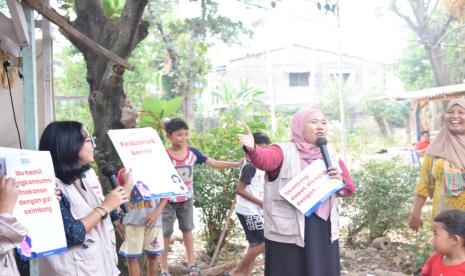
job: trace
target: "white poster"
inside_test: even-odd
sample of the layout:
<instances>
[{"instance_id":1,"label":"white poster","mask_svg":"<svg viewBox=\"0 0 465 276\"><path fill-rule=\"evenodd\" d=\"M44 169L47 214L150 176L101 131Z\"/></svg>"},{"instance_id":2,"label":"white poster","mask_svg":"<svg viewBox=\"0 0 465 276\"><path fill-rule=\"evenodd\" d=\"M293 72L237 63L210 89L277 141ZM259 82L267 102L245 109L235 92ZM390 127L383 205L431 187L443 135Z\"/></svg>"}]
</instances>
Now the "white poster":
<instances>
[{"instance_id":1,"label":"white poster","mask_svg":"<svg viewBox=\"0 0 465 276\"><path fill-rule=\"evenodd\" d=\"M109 130L108 134L126 169L132 169L133 172L134 182L144 199L170 197L184 196L188 194L188 190L174 167L158 134L153 128L138 128L134 129Z\"/></svg>"},{"instance_id":2,"label":"white poster","mask_svg":"<svg viewBox=\"0 0 465 276\"><path fill-rule=\"evenodd\" d=\"M17 202L13 211L13 215L19 220L19 222L29 230L26 238L21 244L18 250L25 258L37 258L60 253L67 250L67 246L63 223L59 204L55 194L55 177L52 159L48 151L34 151L5 148L0 148L0 162L3 172L9 177L14 177L20 192Z\"/></svg>"},{"instance_id":3,"label":"white poster","mask_svg":"<svg viewBox=\"0 0 465 276\"><path fill-rule=\"evenodd\" d=\"M303 170L294 178L280 190L280 195L283 197L306 216L310 216L319 206L325 200L344 186L343 182L335 179L330 179L327 174L327 170L323 160L317 160L313 162Z\"/></svg>"}]
</instances>

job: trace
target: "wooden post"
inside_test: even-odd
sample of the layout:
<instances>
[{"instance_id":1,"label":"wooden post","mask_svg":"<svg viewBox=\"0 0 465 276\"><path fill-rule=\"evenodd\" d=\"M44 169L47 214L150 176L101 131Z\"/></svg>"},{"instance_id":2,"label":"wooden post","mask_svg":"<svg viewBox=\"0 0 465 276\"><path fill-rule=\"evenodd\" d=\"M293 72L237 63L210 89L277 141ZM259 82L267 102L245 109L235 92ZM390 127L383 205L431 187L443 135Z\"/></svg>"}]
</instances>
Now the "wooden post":
<instances>
[{"instance_id":1,"label":"wooden post","mask_svg":"<svg viewBox=\"0 0 465 276\"><path fill-rule=\"evenodd\" d=\"M13 28L16 34L17 40L19 46L26 46L31 44L33 40L30 35L30 30L27 23L27 18L25 17L24 6L19 3L22 1L14 0L6 0L7 5L10 13L13 24Z\"/></svg>"},{"instance_id":2,"label":"wooden post","mask_svg":"<svg viewBox=\"0 0 465 276\"><path fill-rule=\"evenodd\" d=\"M13 21L2 13L0 11L0 48L11 55L17 57L19 56L20 49L18 45L19 44L16 33L13 27Z\"/></svg>"},{"instance_id":3,"label":"wooden post","mask_svg":"<svg viewBox=\"0 0 465 276\"><path fill-rule=\"evenodd\" d=\"M50 21L44 18L42 21L42 36L43 68L43 93L44 101L43 105L44 111L44 125L46 126L54 120L54 105L52 83L52 40L50 34ZM46 0L44 4L49 8L49 0Z\"/></svg>"},{"instance_id":4,"label":"wooden post","mask_svg":"<svg viewBox=\"0 0 465 276\"><path fill-rule=\"evenodd\" d=\"M37 109L37 85L36 62L35 30L34 17L34 11L26 5L23 6L28 26L28 33L30 40L30 44L23 48L23 65L24 85L23 89L24 119L24 148L33 150L37 150L38 140L38 132Z\"/></svg>"},{"instance_id":5,"label":"wooden post","mask_svg":"<svg viewBox=\"0 0 465 276\"><path fill-rule=\"evenodd\" d=\"M233 213L236 201L236 198L235 198L232 203L227 215L226 222L223 228L218 241L216 245L215 250L209 265L209 268L211 268L214 264L218 255L219 251L220 248L228 228L231 218L232 213Z\"/></svg>"},{"instance_id":6,"label":"wooden post","mask_svg":"<svg viewBox=\"0 0 465 276\"><path fill-rule=\"evenodd\" d=\"M415 103L415 111L416 135L416 141L419 141L421 137L421 122L420 113L421 111L420 104L417 100Z\"/></svg>"},{"instance_id":7,"label":"wooden post","mask_svg":"<svg viewBox=\"0 0 465 276\"><path fill-rule=\"evenodd\" d=\"M133 67L128 63L128 61L120 57L119 56L103 47L77 30L66 21L64 17L59 14L53 9L46 6L44 4L41 0L23 0L36 10L46 18L57 25L64 30L66 34L76 39L95 52L105 57L113 62L122 66L131 71Z\"/></svg>"},{"instance_id":8,"label":"wooden post","mask_svg":"<svg viewBox=\"0 0 465 276\"><path fill-rule=\"evenodd\" d=\"M24 148L34 150L36 150L38 145L37 94L37 85L36 62L35 26L34 19L34 10L28 6L23 4L23 8L28 28L29 41L29 45L23 48L23 72L24 78L23 89L24 121L24 142L25 140ZM39 271L38 260L34 259L30 261L30 276L39 276Z\"/></svg>"}]
</instances>

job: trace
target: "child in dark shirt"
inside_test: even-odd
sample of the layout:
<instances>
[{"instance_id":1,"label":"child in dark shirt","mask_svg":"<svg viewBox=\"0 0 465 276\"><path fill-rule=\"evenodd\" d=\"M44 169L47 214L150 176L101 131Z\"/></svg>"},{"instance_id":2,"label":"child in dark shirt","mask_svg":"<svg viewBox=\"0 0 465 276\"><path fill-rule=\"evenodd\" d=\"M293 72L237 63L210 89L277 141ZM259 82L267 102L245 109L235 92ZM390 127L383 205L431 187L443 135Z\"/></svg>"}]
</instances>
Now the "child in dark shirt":
<instances>
[{"instance_id":1,"label":"child in dark shirt","mask_svg":"<svg viewBox=\"0 0 465 276\"><path fill-rule=\"evenodd\" d=\"M257 169L252 163L246 163L241 170L239 182L236 189L237 194L235 211L244 231L247 240L249 244L246 253L243 258L231 272L224 274L233 276L240 275L250 275L253 269L256 257L260 254L264 252L265 245L263 215L263 195L265 180L265 172ZM270 143L270 139L266 134L256 131L253 135L255 143L262 147L267 147Z\"/></svg>"}]
</instances>

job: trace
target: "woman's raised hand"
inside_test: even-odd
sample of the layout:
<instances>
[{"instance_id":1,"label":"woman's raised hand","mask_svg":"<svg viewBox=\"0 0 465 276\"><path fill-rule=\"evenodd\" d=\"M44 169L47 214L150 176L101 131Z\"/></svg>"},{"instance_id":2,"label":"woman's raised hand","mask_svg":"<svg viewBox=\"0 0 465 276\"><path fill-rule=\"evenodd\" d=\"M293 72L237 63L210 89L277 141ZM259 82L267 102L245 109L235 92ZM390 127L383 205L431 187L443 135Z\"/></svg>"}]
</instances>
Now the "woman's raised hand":
<instances>
[{"instance_id":1,"label":"woman's raised hand","mask_svg":"<svg viewBox=\"0 0 465 276\"><path fill-rule=\"evenodd\" d=\"M247 151L253 151L255 148L255 144L253 136L251 131L249 127L245 124L244 123L245 134L238 134L237 137L238 141L245 147Z\"/></svg>"},{"instance_id":2,"label":"woman's raised hand","mask_svg":"<svg viewBox=\"0 0 465 276\"><path fill-rule=\"evenodd\" d=\"M113 191L106 195L105 199L102 203L101 206L106 210L109 212L112 211L122 204L128 202L129 200L129 194L126 190L126 189L120 186L116 187Z\"/></svg>"}]
</instances>

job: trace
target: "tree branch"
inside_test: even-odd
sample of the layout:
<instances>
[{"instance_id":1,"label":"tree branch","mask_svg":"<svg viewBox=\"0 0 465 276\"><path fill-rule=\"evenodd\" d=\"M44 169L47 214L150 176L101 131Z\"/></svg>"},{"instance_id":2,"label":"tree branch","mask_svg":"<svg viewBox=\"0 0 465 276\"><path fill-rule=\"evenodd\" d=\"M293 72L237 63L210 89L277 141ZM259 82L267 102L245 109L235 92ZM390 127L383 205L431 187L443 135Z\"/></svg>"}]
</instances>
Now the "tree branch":
<instances>
[{"instance_id":1,"label":"tree branch","mask_svg":"<svg viewBox=\"0 0 465 276\"><path fill-rule=\"evenodd\" d=\"M175 70L177 66L177 53L174 51L172 46L173 44L170 40L168 36L164 31L163 25L159 22L156 22L157 29L158 29L162 38L163 42L164 42L166 47L173 71L175 71Z\"/></svg>"},{"instance_id":2,"label":"tree branch","mask_svg":"<svg viewBox=\"0 0 465 276\"><path fill-rule=\"evenodd\" d=\"M449 30L445 31L442 34L439 38L435 43L434 47L436 47L440 45L445 39L446 37L452 33L461 29L465 27L465 24L462 24L458 26ZM444 29L446 30L446 28Z\"/></svg>"},{"instance_id":3,"label":"tree branch","mask_svg":"<svg viewBox=\"0 0 465 276\"><path fill-rule=\"evenodd\" d=\"M403 19L412 30L414 30L417 35L420 33L420 27L415 24L411 19L409 16L405 15L399 11L398 7L396 6L394 2L393 2L391 6L391 10L398 16Z\"/></svg>"},{"instance_id":4,"label":"tree branch","mask_svg":"<svg viewBox=\"0 0 465 276\"><path fill-rule=\"evenodd\" d=\"M104 27L107 24L108 20L105 16L102 6L102 0L74 0L76 8L76 12L77 16L75 20L71 24L71 25L90 38L97 42L101 43L103 39L101 39ZM70 41L77 46L75 42ZM108 47L107 44L103 46Z\"/></svg>"},{"instance_id":5,"label":"tree branch","mask_svg":"<svg viewBox=\"0 0 465 276\"><path fill-rule=\"evenodd\" d=\"M148 36L149 32L149 25L150 25L148 21L143 20L139 25L136 33L133 37L133 40L130 47L130 48L131 53L133 49L144 39Z\"/></svg>"},{"instance_id":6,"label":"tree branch","mask_svg":"<svg viewBox=\"0 0 465 276\"><path fill-rule=\"evenodd\" d=\"M438 5L439 1L440 0L436 0L435 4L434 4L433 8L427 16L425 20L425 25L427 25L431 19ZM431 0L429 0L426 6L426 11L430 10L429 9L430 4Z\"/></svg>"},{"instance_id":7,"label":"tree branch","mask_svg":"<svg viewBox=\"0 0 465 276\"><path fill-rule=\"evenodd\" d=\"M94 15L98 15L99 16L104 17L104 14L102 5L102 1L98 0L76 0L74 1L77 17L82 13L82 12L87 13L88 10L91 10Z\"/></svg>"},{"instance_id":8,"label":"tree branch","mask_svg":"<svg viewBox=\"0 0 465 276\"><path fill-rule=\"evenodd\" d=\"M148 24L142 22L142 16L146 6L147 6L148 0L133 0L129 1L126 1L122 14L118 21L119 21L118 27L119 29L119 33L117 41L114 45L112 50L119 55L123 57L127 57L132 49L148 34Z\"/></svg>"}]
</instances>

